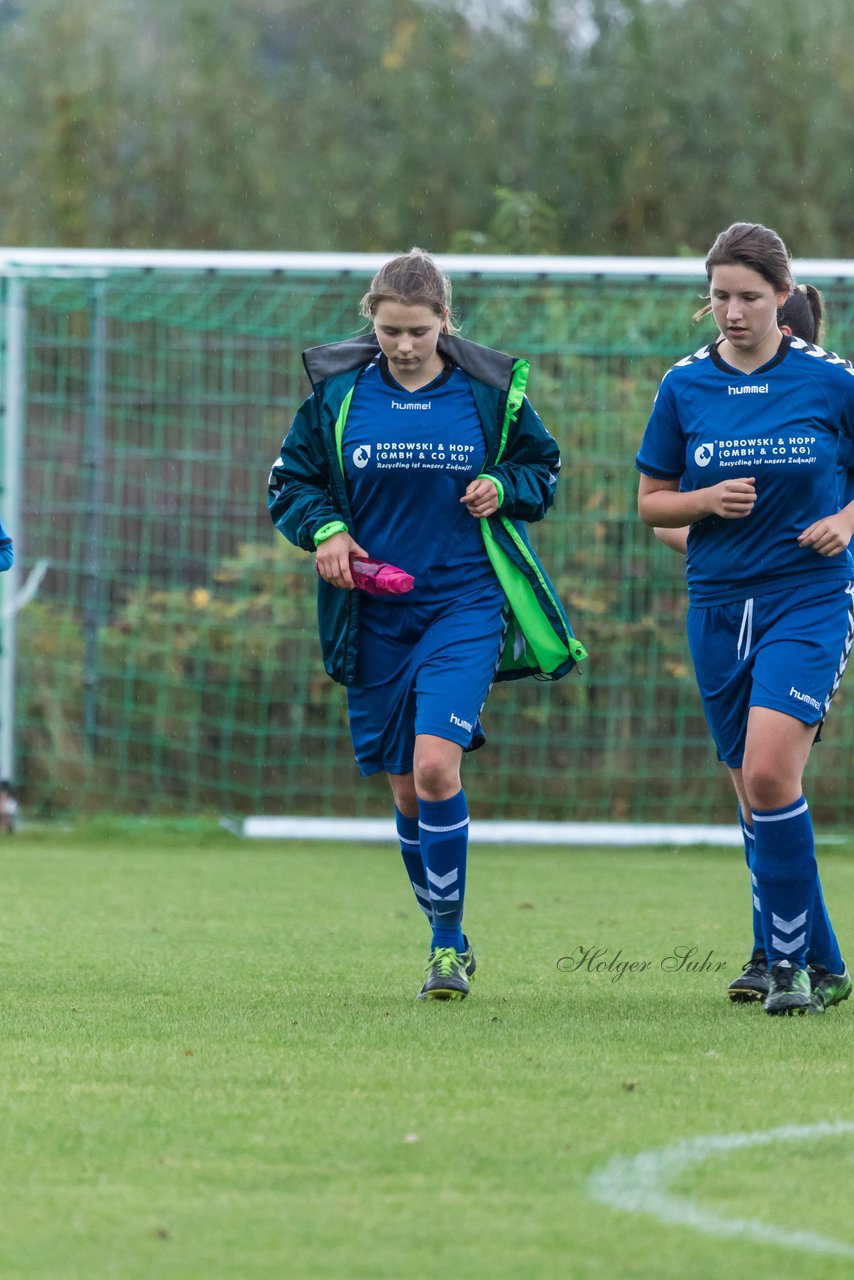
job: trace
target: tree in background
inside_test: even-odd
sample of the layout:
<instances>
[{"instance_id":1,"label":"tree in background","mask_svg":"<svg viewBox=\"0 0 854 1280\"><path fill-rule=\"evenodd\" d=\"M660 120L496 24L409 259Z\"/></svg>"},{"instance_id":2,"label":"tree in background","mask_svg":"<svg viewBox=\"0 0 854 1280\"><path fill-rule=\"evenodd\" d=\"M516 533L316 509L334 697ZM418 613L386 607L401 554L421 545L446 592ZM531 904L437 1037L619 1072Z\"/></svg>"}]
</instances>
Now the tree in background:
<instances>
[{"instance_id":1,"label":"tree in background","mask_svg":"<svg viewBox=\"0 0 854 1280\"><path fill-rule=\"evenodd\" d=\"M852 251L848 212L854 196L854 170L849 162L854 101L854 33L846 0L709 3L703 0L364 0L100 0L0 0L1 241L10 244L386 251L421 242L438 251L467 247L499 252L626 253L702 252L721 225L740 216L779 225L799 256L844 256Z\"/></svg>"}]
</instances>

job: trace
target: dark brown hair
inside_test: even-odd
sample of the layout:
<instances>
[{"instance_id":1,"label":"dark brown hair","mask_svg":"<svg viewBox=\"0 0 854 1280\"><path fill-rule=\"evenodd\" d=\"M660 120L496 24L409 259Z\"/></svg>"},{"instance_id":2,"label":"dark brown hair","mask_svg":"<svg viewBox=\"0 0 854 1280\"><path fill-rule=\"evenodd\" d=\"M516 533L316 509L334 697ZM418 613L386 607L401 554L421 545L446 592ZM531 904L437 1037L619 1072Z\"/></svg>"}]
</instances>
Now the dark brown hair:
<instances>
[{"instance_id":1,"label":"dark brown hair","mask_svg":"<svg viewBox=\"0 0 854 1280\"><path fill-rule=\"evenodd\" d=\"M782 239L777 232L760 224L736 222L719 234L705 258L705 271L710 282L715 266L738 265L747 267L762 276L776 292L787 292L795 287L790 266L790 255ZM698 320L711 311L711 304L707 303L693 318Z\"/></svg>"},{"instance_id":2,"label":"dark brown hair","mask_svg":"<svg viewBox=\"0 0 854 1280\"><path fill-rule=\"evenodd\" d=\"M360 302L360 314L372 320L377 307L383 301L392 301L408 305L426 305L443 319L447 312L446 331L453 334L457 328L451 319L452 289L450 279L440 270L431 256L422 249L415 247L407 253L396 257L385 263L376 274L369 289Z\"/></svg>"},{"instance_id":3,"label":"dark brown hair","mask_svg":"<svg viewBox=\"0 0 854 1280\"><path fill-rule=\"evenodd\" d=\"M783 241L777 232L760 224L737 222L719 234L706 257L705 264L707 278L711 280L713 268L722 265L743 265L757 272L778 292L787 291L793 287L789 253Z\"/></svg>"},{"instance_id":4,"label":"dark brown hair","mask_svg":"<svg viewBox=\"0 0 854 1280\"><path fill-rule=\"evenodd\" d=\"M794 336L811 343L821 343L823 324L823 299L821 293L811 284L799 284L794 287L787 300L778 311L778 324L791 328Z\"/></svg>"}]
</instances>

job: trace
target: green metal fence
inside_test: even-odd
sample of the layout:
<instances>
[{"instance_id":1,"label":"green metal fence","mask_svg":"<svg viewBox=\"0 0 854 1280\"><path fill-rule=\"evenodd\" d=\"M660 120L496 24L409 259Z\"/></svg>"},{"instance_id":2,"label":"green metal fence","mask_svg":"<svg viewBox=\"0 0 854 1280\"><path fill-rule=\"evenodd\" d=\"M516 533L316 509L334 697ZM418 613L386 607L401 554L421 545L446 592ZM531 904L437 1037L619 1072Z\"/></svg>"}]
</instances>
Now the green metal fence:
<instances>
[{"instance_id":1,"label":"green metal fence","mask_svg":"<svg viewBox=\"0 0 854 1280\"><path fill-rule=\"evenodd\" d=\"M7 265L3 279L5 473L0 506L20 551L16 577L4 583L3 655L0 661L4 771L13 774L30 813L101 810L368 815L387 811L384 784L357 778L340 690L322 672L315 627L313 563L274 532L266 512L266 473L306 387L300 350L357 331L357 304L376 263L348 258L343 269L307 258L271 265L199 260L176 265L93 256L87 262L28 261ZM699 345L711 331L691 324L704 281L695 263L521 263L454 262L455 302L465 336L532 358L531 398L561 445L564 463L556 509L532 534L591 655L581 673L552 686L530 681L496 687L485 710L488 746L465 763L480 817L724 821L732 815L729 786L705 730L685 645L683 564L636 519L634 455L659 378L674 360ZM832 822L853 816L854 698L842 689L811 767L813 807ZM831 320L827 346L851 351L854 284L845 264L812 264L807 278L823 287ZM13 617L16 595L39 560L50 564L36 597Z\"/></svg>"}]
</instances>

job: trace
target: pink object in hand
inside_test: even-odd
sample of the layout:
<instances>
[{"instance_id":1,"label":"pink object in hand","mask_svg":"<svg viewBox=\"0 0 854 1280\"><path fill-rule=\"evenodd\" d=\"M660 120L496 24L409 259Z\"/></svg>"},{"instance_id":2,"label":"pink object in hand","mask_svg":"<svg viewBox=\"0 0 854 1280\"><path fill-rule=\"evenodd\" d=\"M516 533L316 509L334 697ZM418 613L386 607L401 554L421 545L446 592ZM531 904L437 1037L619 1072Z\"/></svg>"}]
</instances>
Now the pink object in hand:
<instances>
[{"instance_id":1,"label":"pink object in hand","mask_svg":"<svg viewBox=\"0 0 854 1280\"><path fill-rule=\"evenodd\" d=\"M350 555L351 572L356 587L373 595L405 594L414 588L414 577L403 570L389 563L355 555Z\"/></svg>"}]
</instances>

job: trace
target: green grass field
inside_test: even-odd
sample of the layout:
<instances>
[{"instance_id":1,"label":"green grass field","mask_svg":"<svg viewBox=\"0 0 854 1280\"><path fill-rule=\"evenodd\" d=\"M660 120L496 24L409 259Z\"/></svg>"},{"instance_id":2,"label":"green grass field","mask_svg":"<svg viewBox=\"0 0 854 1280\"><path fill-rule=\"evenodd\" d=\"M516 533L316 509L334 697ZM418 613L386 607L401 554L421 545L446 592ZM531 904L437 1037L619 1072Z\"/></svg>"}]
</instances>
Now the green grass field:
<instances>
[{"instance_id":1,"label":"green grass field","mask_svg":"<svg viewBox=\"0 0 854 1280\"><path fill-rule=\"evenodd\" d=\"M589 1180L608 1163L703 1137L854 1120L851 1092L854 1001L817 1018L770 1019L757 1007L730 1007L723 992L749 950L749 892L743 860L735 850L596 851L484 847L472 850L466 923L480 963L473 995L460 1005L416 1002L430 936L393 848L245 842L209 825L128 824L24 833L2 841L3 1100L0 1116L0 1274L4 1280L219 1280L507 1278L696 1280L849 1277L854 1265L854 1141L843 1133L716 1153L684 1170L670 1191L723 1218L812 1233L801 1248L715 1233L598 1203ZM825 891L839 931L854 947L854 865L842 846L821 853ZM605 948L601 959L632 970L557 967L581 948ZM661 962L692 946L700 969L667 969Z\"/></svg>"}]
</instances>

